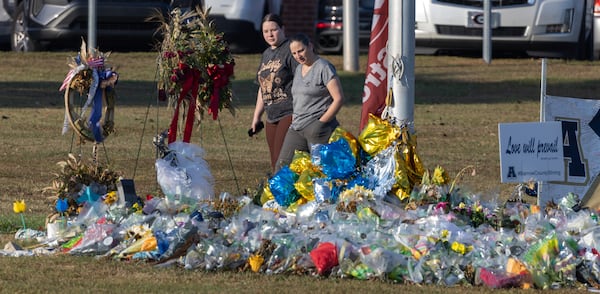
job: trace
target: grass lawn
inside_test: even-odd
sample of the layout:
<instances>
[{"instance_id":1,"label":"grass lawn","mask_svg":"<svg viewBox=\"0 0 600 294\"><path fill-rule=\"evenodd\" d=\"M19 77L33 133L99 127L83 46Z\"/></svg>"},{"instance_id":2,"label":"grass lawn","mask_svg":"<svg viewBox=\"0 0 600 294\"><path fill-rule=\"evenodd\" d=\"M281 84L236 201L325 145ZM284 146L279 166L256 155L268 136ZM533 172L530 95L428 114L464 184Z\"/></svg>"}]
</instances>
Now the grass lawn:
<instances>
[{"instance_id":1,"label":"grass lawn","mask_svg":"<svg viewBox=\"0 0 600 294\"><path fill-rule=\"evenodd\" d=\"M453 178L465 167L474 166L476 173L462 176L458 182L461 188L487 199L508 200L514 191L514 185L500 183L497 123L539 121L540 77L541 61L537 59L495 59L489 66L477 58L446 56L417 56L415 62L415 125L419 154L426 168L444 167ZM64 112L63 95L58 89L68 69L65 60L75 52L33 53L22 54L0 51L0 127L2 167L0 173L0 244L5 244L21 226L21 220L12 211L13 200L24 199L28 206L25 217L29 227L43 229L45 217L53 211L50 195L42 193L43 188L49 186L58 169L57 162L66 159L70 152L91 158L91 143L81 145L71 133L61 135ZM218 292L229 291L262 292L268 291L346 293L351 292L466 293L493 292L485 288L456 287L448 289L432 286L390 284L385 282L330 279L300 276L286 276L228 272L210 273L172 268L154 268L150 265L63 256L37 258L0 258L0 292L168 292ZM163 102L157 102L155 95L156 56L151 53L125 53L113 52L108 61L120 72L114 132L99 148L99 159L127 178L134 179L138 195L159 194L154 165L157 154L151 141L155 135L168 127L172 113ZM247 189L254 189L270 170L267 146L263 135L250 139L246 133L251 120L256 91L253 79L259 55L236 56L236 72L233 84L236 108L235 117L227 112L221 113L218 120L205 119L194 131L191 141L205 149L207 162L216 181L215 189L218 194L226 192L237 197ZM559 96L596 98L600 87L597 63L582 61L548 60L547 94ZM332 61L340 72L346 101L338 118L345 129L358 135L366 56L361 56L359 73L343 72L342 56L324 56Z\"/></svg>"}]
</instances>

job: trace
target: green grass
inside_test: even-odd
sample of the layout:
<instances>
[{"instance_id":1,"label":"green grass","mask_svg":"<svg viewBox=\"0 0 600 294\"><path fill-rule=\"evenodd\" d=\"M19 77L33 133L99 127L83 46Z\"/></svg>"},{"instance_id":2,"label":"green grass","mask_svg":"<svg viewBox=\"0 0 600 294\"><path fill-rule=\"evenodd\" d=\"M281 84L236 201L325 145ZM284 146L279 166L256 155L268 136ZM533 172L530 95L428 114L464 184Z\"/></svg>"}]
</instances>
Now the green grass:
<instances>
[{"instance_id":1,"label":"green grass","mask_svg":"<svg viewBox=\"0 0 600 294\"><path fill-rule=\"evenodd\" d=\"M476 166L476 176L464 176L459 182L461 188L480 195L485 199L508 199L515 186L500 183L497 126L501 122L539 121L540 59L495 59L490 66L478 58L417 56L415 63L415 108L414 113L419 155L427 168L433 169L437 165L443 166L453 177L466 166ZM64 115L63 98L58 89L68 69L65 62L74 52L20 54L0 51L0 127L2 167L0 171L0 231L2 244L11 239L15 231L21 227L20 218L12 213L12 201L25 198L28 206L25 216L29 228L43 227L45 216L52 212L52 204L41 190L49 185L57 169L56 162L65 160L69 152L91 157L91 144L78 145L72 134L60 135ZM432 286L411 286L390 284L378 281L323 279L313 277L253 275L248 273L188 271L176 268L156 269L149 265L62 256L33 258L0 258L0 293L21 292L212 292L233 291L256 292L275 291L308 292L371 292L460 293L491 292L484 288L457 287L449 290ZM159 193L154 169L155 155L151 137L168 127L172 111L155 99L155 55L151 53L124 53L114 52L108 61L117 67L121 78L117 88L119 96L115 115L116 133L111 135L100 148L100 159L129 178L134 178L138 195ZM236 75L233 86L237 108L236 117L223 112L217 121L206 119L193 131L192 142L206 149L206 159L216 180L215 191L240 195L240 190L256 187L270 169L267 146L263 135L250 140L246 133L251 120L256 90L253 79L259 55L243 55L236 58ZM548 94L575 97L597 97L600 86L595 62L548 60ZM361 55L359 73L340 72L346 103L339 116L341 126L358 136L358 130L366 57ZM341 56L324 56L333 61L339 71L343 68ZM31 290L25 290L19 281L26 281Z\"/></svg>"}]
</instances>

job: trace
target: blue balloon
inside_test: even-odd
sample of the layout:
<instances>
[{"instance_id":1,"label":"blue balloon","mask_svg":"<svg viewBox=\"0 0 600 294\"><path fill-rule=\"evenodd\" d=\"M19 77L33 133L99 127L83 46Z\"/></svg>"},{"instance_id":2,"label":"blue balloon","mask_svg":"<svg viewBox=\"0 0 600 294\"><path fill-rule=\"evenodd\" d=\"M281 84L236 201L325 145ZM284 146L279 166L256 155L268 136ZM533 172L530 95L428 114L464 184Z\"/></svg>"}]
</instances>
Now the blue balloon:
<instances>
[{"instance_id":1,"label":"blue balloon","mask_svg":"<svg viewBox=\"0 0 600 294\"><path fill-rule=\"evenodd\" d=\"M272 193L277 203L282 206L286 207L297 201L301 196L295 188L294 183L298 180L298 175L293 172L289 167L290 166L285 166L278 171L269 181L269 186Z\"/></svg>"},{"instance_id":2,"label":"blue balloon","mask_svg":"<svg viewBox=\"0 0 600 294\"><path fill-rule=\"evenodd\" d=\"M66 198L59 198L56 203L55 207L57 211L58 212L62 214L63 213L67 211L68 207L69 206Z\"/></svg>"},{"instance_id":3,"label":"blue balloon","mask_svg":"<svg viewBox=\"0 0 600 294\"><path fill-rule=\"evenodd\" d=\"M345 179L356 171L356 159L347 141L343 139L341 139L323 146L319 149L320 159L320 163L323 173L328 177L332 179Z\"/></svg>"}]
</instances>

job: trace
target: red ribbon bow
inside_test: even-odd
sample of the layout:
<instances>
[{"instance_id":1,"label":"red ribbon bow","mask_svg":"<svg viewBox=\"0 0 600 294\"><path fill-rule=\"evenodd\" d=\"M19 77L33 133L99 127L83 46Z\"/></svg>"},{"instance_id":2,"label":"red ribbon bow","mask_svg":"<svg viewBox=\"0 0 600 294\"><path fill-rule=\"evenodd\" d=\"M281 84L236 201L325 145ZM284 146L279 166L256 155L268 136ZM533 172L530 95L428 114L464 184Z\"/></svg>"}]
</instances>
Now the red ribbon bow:
<instances>
[{"instance_id":1,"label":"red ribbon bow","mask_svg":"<svg viewBox=\"0 0 600 294\"><path fill-rule=\"evenodd\" d=\"M213 65L207 68L207 72L209 76L213 82L213 89L209 105L208 112L212 114L215 121L218 116L220 98L220 90L224 87L228 85L229 81L229 77L233 75L233 64L228 63L223 65Z\"/></svg>"},{"instance_id":2,"label":"red ribbon bow","mask_svg":"<svg viewBox=\"0 0 600 294\"><path fill-rule=\"evenodd\" d=\"M183 75L179 82L181 83L182 87L177 103L168 134L168 143L176 142L178 118L180 105L183 99L188 98L189 102L188 110L186 118L183 141L189 143L194 122L194 115L196 107L196 98L198 94L199 85L201 77L201 73L198 69L194 69L183 63L179 63L179 69L183 71Z\"/></svg>"}]
</instances>

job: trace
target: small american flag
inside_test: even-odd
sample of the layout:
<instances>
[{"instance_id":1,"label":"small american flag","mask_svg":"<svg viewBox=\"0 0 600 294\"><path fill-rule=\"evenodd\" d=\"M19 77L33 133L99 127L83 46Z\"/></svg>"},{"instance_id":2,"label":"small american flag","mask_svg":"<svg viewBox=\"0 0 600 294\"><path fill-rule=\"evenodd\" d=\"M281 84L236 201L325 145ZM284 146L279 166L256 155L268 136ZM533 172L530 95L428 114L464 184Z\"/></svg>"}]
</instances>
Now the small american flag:
<instances>
[{"instance_id":1,"label":"small american flag","mask_svg":"<svg viewBox=\"0 0 600 294\"><path fill-rule=\"evenodd\" d=\"M104 59L102 58L92 58L87 61L88 66L92 68L100 68L104 66Z\"/></svg>"}]
</instances>

